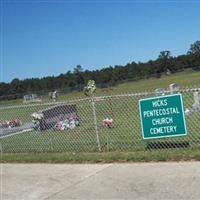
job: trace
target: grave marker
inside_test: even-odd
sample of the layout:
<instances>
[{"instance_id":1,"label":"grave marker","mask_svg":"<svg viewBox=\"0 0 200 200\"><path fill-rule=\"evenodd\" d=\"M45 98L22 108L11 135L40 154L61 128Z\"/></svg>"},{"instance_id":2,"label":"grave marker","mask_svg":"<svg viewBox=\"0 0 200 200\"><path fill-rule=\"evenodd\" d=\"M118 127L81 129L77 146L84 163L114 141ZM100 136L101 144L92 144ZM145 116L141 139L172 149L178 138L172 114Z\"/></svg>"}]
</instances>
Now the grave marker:
<instances>
[{"instance_id":1,"label":"grave marker","mask_svg":"<svg viewBox=\"0 0 200 200\"><path fill-rule=\"evenodd\" d=\"M162 88L156 88L154 92L155 92L155 96L158 96L165 95L165 90Z\"/></svg>"},{"instance_id":2,"label":"grave marker","mask_svg":"<svg viewBox=\"0 0 200 200\"><path fill-rule=\"evenodd\" d=\"M200 112L200 91L197 91L193 93L194 97L194 103L192 107L194 111L198 112L199 110Z\"/></svg>"},{"instance_id":3,"label":"grave marker","mask_svg":"<svg viewBox=\"0 0 200 200\"><path fill-rule=\"evenodd\" d=\"M179 90L179 86L175 83L173 83L169 85L170 94L173 94L178 92Z\"/></svg>"},{"instance_id":4,"label":"grave marker","mask_svg":"<svg viewBox=\"0 0 200 200\"><path fill-rule=\"evenodd\" d=\"M41 102L41 99L36 95L38 94L26 94L28 95L24 95L23 102L24 103L40 102Z\"/></svg>"}]
</instances>

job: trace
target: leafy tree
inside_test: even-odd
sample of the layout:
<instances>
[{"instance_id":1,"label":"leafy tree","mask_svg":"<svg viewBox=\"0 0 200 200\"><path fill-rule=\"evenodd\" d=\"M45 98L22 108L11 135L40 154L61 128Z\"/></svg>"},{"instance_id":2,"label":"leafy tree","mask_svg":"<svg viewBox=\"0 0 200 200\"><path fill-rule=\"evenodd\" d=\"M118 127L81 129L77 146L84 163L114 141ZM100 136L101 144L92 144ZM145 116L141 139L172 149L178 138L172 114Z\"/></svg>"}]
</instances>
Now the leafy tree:
<instances>
[{"instance_id":1,"label":"leafy tree","mask_svg":"<svg viewBox=\"0 0 200 200\"><path fill-rule=\"evenodd\" d=\"M197 41L192 44L191 45L189 51L186 53L191 54L200 54L200 41Z\"/></svg>"},{"instance_id":2,"label":"leafy tree","mask_svg":"<svg viewBox=\"0 0 200 200\"><path fill-rule=\"evenodd\" d=\"M77 65L74 69L74 74L75 76L74 77L75 81L74 79L75 85L80 85L84 84L84 79L82 73L83 69L82 69L81 65Z\"/></svg>"},{"instance_id":3,"label":"leafy tree","mask_svg":"<svg viewBox=\"0 0 200 200\"><path fill-rule=\"evenodd\" d=\"M83 69L81 65L77 65L74 69L74 74L75 74L79 73L83 71Z\"/></svg>"},{"instance_id":4,"label":"leafy tree","mask_svg":"<svg viewBox=\"0 0 200 200\"><path fill-rule=\"evenodd\" d=\"M55 89L59 89L62 91L76 91L81 89L88 80L95 80L99 88L100 87L107 87L111 85L117 84L123 81L132 80L151 77L152 75L156 75L156 77L160 77L161 73L169 71L172 72L176 72L187 68L191 68L194 70L200 70L200 41L195 41L191 46L188 52L188 54L175 57L171 57L171 53L169 50L161 51L157 59L148 61L144 63L140 62L136 63L136 62L127 63L126 65L115 65L113 68L112 66L98 70L86 70L84 71L81 65L77 65L71 73L71 71L61 74L57 77L51 76L40 78L34 78L22 80L17 79L13 79L10 83L0 83L0 99L10 99L10 96L14 95L14 98L22 97L26 93L31 93L46 92L46 93Z\"/></svg>"},{"instance_id":5,"label":"leafy tree","mask_svg":"<svg viewBox=\"0 0 200 200\"><path fill-rule=\"evenodd\" d=\"M172 58L171 53L169 50L164 50L166 51L161 51L158 57L160 59L168 59Z\"/></svg>"},{"instance_id":6,"label":"leafy tree","mask_svg":"<svg viewBox=\"0 0 200 200\"><path fill-rule=\"evenodd\" d=\"M168 50L164 50L166 51L161 51L158 57L157 64L157 68L156 73L159 74L163 72L167 72L165 71L169 70L171 63L172 59L171 52Z\"/></svg>"}]
</instances>

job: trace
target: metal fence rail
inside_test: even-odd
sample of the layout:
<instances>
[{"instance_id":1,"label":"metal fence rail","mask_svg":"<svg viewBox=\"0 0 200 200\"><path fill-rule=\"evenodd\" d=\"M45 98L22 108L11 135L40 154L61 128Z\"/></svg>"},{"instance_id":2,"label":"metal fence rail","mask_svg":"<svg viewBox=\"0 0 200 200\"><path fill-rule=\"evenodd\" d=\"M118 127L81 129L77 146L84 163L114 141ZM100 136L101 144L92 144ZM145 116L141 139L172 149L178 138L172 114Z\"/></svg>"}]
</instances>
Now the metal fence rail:
<instances>
[{"instance_id":1,"label":"metal fence rail","mask_svg":"<svg viewBox=\"0 0 200 200\"><path fill-rule=\"evenodd\" d=\"M2 153L16 153L39 152L83 152L106 151L135 151L146 150L149 148L177 148L181 147L194 148L199 148L200 144L200 107L198 108L200 100L194 93L200 91L199 87L193 87L189 88L181 88L178 92L182 94L185 113L186 115L186 123L188 132L188 136L150 140L144 140L141 133L139 113L138 103L139 99L155 96L155 92L145 92L130 94L125 94L79 99L73 101L48 103L43 103L20 105L16 105L4 107L0 107L0 145ZM171 91L164 91L166 95Z\"/></svg>"}]
</instances>

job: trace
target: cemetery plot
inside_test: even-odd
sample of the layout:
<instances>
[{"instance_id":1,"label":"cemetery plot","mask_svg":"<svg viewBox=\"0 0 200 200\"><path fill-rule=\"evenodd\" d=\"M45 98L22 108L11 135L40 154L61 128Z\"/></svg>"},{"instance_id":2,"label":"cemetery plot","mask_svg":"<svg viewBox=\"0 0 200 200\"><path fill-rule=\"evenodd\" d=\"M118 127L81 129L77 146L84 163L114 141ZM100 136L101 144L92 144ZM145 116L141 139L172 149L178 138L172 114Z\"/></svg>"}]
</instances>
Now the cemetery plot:
<instances>
[{"instance_id":1,"label":"cemetery plot","mask_svg":"<svg viewBox=\"0 0 200 200\"><path fill-rule=\"evenodd\" d=\"M76 127L76 126L80 124L81 119L77 111L77 109L76 104L65 104L61 105L57 105L49 108L47 108L38 112L33 113L32 115L34 119L35 129L38 130L43 131L51 128L55 128L57 130L64 130L69 128L72 129Z\"/></svg>"},{"instance_id":2,"label":"cemetery plot","mask_svg":"<svg viewBox=\"0 0 200 200\"><path fill-rule=\"evenodd\" d=\"M80 125L73 126L76 123L67 124L64 118L59 118L62 114L67 106L67 102L61 102L41 104L32 104L14 108L0 108L0 120L3 121L13 119L19 119L23 124L31 122L33 118L31 115L36 112L44 112L44 121L45 125L43 130L36 129L31 131L9 136L10 137L0 138L0 142L5 153L6 152L59 152L70 151L74 152L81 151L93 152L98 150L96 139L92 106L92 102L87 98L82 101L73 101L73 103L68 103L68 105L74 105L68 110L70 115L74 112L80 116ZM102 151L106 150L121 151L126 150L130 151L141 150L143 151L147 149L147 141L143 139L140 130L140 120L138 106L138 100L154 95L154 91L150 93L143 93L123 95L109 96L109 98L99 97L95 103L97 120L97 124L99 132L99 138ZM155 139L155 142L164 142L165 145L157 143L164 148L166 145L172 148L176 141L178 145L183 143L185 148L189 142L189 147L198 147L200 143L200 136L199 132L200 128L200 112L193 112L186 116L188 134L184 137L175 137L171 138ZM182 93L184 101L184 109L188 108L191 109L194 103L194 90ZM171 126L170 123L173 121L169 118L153 122L156 123L161 123ZM174 109L172 112L176 115L178 109ZM159 96L156 98L161 98L165 96ZM58 123L57 119L61 119ZM65 128L69 126L72 128Z\"/></svg>"}]
</instances>

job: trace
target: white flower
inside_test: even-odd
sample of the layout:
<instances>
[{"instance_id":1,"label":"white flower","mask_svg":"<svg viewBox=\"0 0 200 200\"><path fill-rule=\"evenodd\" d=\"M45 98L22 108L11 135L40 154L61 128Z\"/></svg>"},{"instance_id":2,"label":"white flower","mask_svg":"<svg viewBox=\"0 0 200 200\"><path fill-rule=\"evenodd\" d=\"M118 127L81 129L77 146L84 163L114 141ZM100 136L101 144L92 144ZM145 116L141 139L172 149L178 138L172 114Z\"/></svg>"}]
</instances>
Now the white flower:
<instances>
[{"instance_id":1,"label":"white flower","mask_svg":"<svg viewBox=\"0 0 200 200\"><path fill-rule=\"evenodd\" d=\"M43 118L43 114L38 112L35 112L31 114L32 117L36 119L42 119Z\"/></svg>"}]
</instances>

